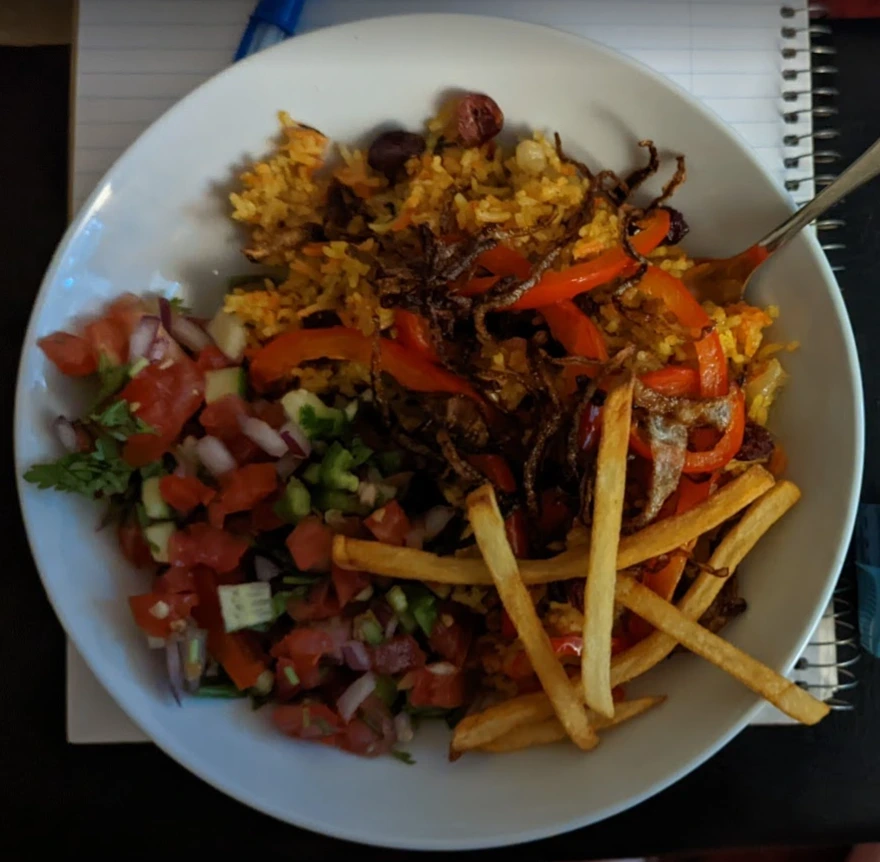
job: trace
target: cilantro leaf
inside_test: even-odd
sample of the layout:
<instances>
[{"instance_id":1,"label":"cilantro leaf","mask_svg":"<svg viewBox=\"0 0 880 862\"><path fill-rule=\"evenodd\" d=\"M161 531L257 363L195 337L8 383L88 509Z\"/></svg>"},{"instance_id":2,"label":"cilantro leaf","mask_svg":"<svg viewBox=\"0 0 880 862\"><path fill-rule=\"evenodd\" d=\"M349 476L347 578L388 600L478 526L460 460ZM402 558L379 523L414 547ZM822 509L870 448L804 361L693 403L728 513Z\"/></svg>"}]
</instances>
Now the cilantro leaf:
<instances>
[{"instance_id":1,"label":"cilantro leaf","mask_svg":"<svg viewBox=\"0 0 880 862\"><path fill-rule=\"evenodd\" d=\"M408 751L397 750L393 750L389 753L398 760L407 765L415 765L416 762Z\"/></svg>"},{"instance_id":2,"label":"cilantro leaf","mask_svg":"<svg viewBox=\"0 0 880 862\"><path fill-rule=\"evenodd\" d=\"M145 433L157 433L154 428L132 413L130 403L124 400L116 400L101 412L92 413L89 417L89 421L101 427L108 435L116 440L123 442L133 435Z\"/></svg>"},{"instance_id":3,"label":"cilantro leaf","mask_svg":"<svg viewBox=\"0 0 880 862\"><path fill-rule=\"evenodd\" d=\"M115 364L110 361L106 354L101 353L98 365L98 372L100 384L96 405L100 405L110 397L118 392L128 380L130 367L126 363Z\"/></svg>"},{"instance_id":4,"label":"cilantro leaf","mask_svg":"<svg viewBox=\"0 0 880 862\"><path fill-rule=\"evenodd\" d=\"M43 489L52 488L65 492L82 494L89 497L105 497L126 492L133 470L121 457L116 441L108 437L102 437L97 440L93 451L84 453L78 452L70 453L54 462L34 465L25 474L24 479Z\"/></svg>"}]
</instances>

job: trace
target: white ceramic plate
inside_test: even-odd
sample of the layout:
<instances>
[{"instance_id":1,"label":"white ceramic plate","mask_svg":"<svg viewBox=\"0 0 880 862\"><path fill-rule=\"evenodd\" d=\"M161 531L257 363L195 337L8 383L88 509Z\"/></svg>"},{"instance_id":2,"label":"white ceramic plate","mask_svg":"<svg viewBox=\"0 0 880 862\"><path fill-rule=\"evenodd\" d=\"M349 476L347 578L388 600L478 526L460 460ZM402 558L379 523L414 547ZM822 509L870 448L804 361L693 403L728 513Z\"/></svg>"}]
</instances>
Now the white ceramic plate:
<instances>
[{"instance_id":1,"label":"white ceramic plate","mask_svg":"<svg viewBox=\"0 0 880 862\"><path fill-rule=\"evenodd\" d=\"M17 471L57 453L47 424L55 414L77 408L77 389L52 371L34 341L123 291L178 290L205 312L217 306L228 275L242 271L241 238L228 217L227 192L239 167L271 146L278 108L340 140L367 139L370 130L389 119L417 129L447 87L485 91L500 102L510 127L558 130L569 150L597 165L623 170L641 158L634 142L651 137L667 152L688 154L689 180L675 199L693 228L687 245L702 254L725 254L744 247L785 215L791 205L743 144L722 122L658 75L595 44L547 29L484 17L433 16L364 21L303 36L237 64L182 101L138 140L109 172L71 226L51 264L35 307L21 364L16 417ZM215 786L255 808L303 827L357 841L397 847L432 849L479 848L539 838L601 820L654 794L696 767L741 729L759 704L754 695L695 656L677 656L632 687L638 693L668 693L665 706L607 735L595 753L585 756L562 744L503 757L469 756L449 765L444 728L422 732L412 750L418 765L409 768L390 758L371 761L283 738L271 728L267 715L239 703L193 702L178 709L167 694L162 669L131 622L125 597L144 589L140 577L125 565L108 533L95 534L96 509L86 502L20 485L22 503L34 556L56 611L83 657L125 711L171 756ZM793 663L828 600L850 536L862 459L862 407L856 351L837 286L815 240L805 233L763 271L753 298L782 307L778 338L801 340L802 349L783 358L793 377L772 418L805 498L744 564L741 583L751 608L725 632L732 641L782 671Z\"/></svg>"}]
</instances>

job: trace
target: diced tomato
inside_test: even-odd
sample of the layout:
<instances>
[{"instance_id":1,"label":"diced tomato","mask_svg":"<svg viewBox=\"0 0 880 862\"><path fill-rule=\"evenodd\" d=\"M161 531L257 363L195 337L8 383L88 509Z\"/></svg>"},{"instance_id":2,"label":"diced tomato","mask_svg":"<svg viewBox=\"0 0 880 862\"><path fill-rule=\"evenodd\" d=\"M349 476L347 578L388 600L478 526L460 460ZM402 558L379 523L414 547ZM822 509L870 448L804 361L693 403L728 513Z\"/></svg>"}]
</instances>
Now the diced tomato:
<instances>
[{"instance_id":1,"label":"diced tomato","mask_svg":"<svg viewBox=\"0 0 880 862\"><path fill-rule=\"evenodd\" d=\"M344 608L346 604L370 585L371 581L369 574L360 571L343 569L333 563L331 570L332 581L339 601L340 608Z\"/></svg>"},{"instance_id":2,"label":"diced tomato","mask_svg":"<svg viewBox=\"0 0 880 862\"><path fill-rule=\"evenodd\" d=\"M162 638L170 636L175 630L175 624L179 624L188 619L199 600L195 593L184 593L153 592L145 594L129 597L129 604L136 623L147 635Z\"/></svg>"},{"instance_id":3,"label":"diced tomato","mask_svg":"<svg viewBox=\"0 0 880 862\"><path fill-rule=\"evenodd\" d=\"M394 636L386 642L371 648L372 665L374 670L381 674L391 675L400 673L424 666L426 660L426 656L419 646L415 638L407 634Z\"/></svg>"},{"instance_id":4,"label":"diced tomato","mask_svg":"<svg viewBox=\"0 0 880 862\"><path fill-rule=\"evenodd\" d=\"M319 665L321 658L335 649L334 640L326 631L305 627L296 627L272 648L271 654L278 658L289 658L293 663L294 670L300 680L300 685L305 689L314 688L321 684L322 678Z\"/></svg>"},{"instance_id":5,"label":"diced tomato","mask_svg":"<svg viewBox=\"0 0 880 862\"><path fill-rule=\"evenodd\" d=\"M86 325L83 330L83 336L91 346L95 357L103 356L114 365L119 365L128 360L128 346L129 334L116 322L107 318L101 318Z\"/></svg>"},{"instance_id":6,"label":"diced tomato","mask_svg":"<svg viewBox=\"0 0 880 862\"><path fill-rule=\"evenodd\" d=\"M260 400L253 403L252 408L255 416L268 424L273 428L277 430L281 428L287 421L287 417L283 407L280 402L272 402L264 400Z\"/></svg>"},{"instance_id":7,"label":"diced tomato","mask_svg":"<svg viewBox=\"0 0 880 862\"><path fill-rule=\"evenodd\" d=\"M501 633L503 639L510 640L514 640L518 635L516 628L507 611L502 608L501 627Z\"/></svg>"},{"instance_id":8,"label":"diced tomato","mask_svg":"<svg viewBox=\"0 0 880 862\"><path fill-rule=\"evenodd\" d=\"M160 495L167 504L182 513L187 514L199 505L207 505L216 496L216 491L207 486L194 476L179 476L173 474L161 477L159 484Z\"/></svg>"},{"instance_id":9,"label":"diced tomato","mask_svg":"<svg viewBox=\"0 0 880 862\"><path fill-rule=\"evenodd\" d=\"M180 566L191 568L197 565L204 565L219 573L230 572L238 566L242 556L248 548L248 541L202 523L196 523L183 530L179 530L172 535L169 544L170 563L174 566Z\"/></svg>"},{"instance_id":10,"label":"diced tomato","mask_svg":"<svg viewBox=\"0 0 880 862\"><path fill-rule=\"evenodd\" d=\"M291 554L295 564L300 571L328 571L331 566L331 557L333 534L329 527L317 516L309 516L301 521L288 536L286 540L286 545Z\"/></svg>"},{"instance_id":11,"label":"diced tomato","mask_svg":"<svg viewBox=\"0 0 880 862\"><path fill-rule=\"evenodd\" d=\"M473 632L468 622L454 617L463 615L456 613L451 613L449 608L443 607L440 611L428 641L430 648L451 663L459 667L464 665L470 648Z\"/></svg>"},{"instance_id":12,"label":"diced tomato","mask_svg":"<svg viewBox=\"0 0 880 862\"><path fill-rule=\"evenodd\" d=\"M86 339L79 336L60 331L39 339L37 343L48 359L64 374L70 376L86 376L96 372L98 365L96 357L90 343Z\"/></svg>"},{"instance_id":13,"label":"diced tomato","mask_svg":"<svg viewBox=\"0 0 880 862\"><path fill-rule=\"evenodd\" d=\"M332 744L341 744L341 739L337 739L344 730L342 721L336 712L326 705L315 703L308 704L284 705L275 707L272 718L279 730L289 736Z\"/></svg>"},{"instance_id":14,"label":"diced tomato","mask_svg":"<svg viewBox=\"0 0 880 862\"><path fill-rule=\"evenodd\" d=\"M228 394L206 406L199 415L199 421L208 435L216 436L225 442L230 439L239 436L241 432L241 420L251 415L252 411L249 405L238 395Z\"/></svg>"},{"instance_id":15,"label":"diced tomato","mask_svg":"<svg viewBox=\"0 0 880 862\"><path fill-rule=\"evenodd\" d=\"M152 557L150 547L139 524L133 520L129 520L118 525L117 532L120 547L125 558L137 568L146 568L155 566L155 562Z\"/></svg>"},{"instance_id":16,"label":"diced tomato","mask_svg":"<svg viewBox=\"0 0 880 862\"><path fill-rule=\"evenodd\" d=\"M305 598L290 600L287 605L287 612L297 623L326 620L338 615L340 611L339 600L330 589L331 581L327 580L313 586Z\"/></svg>"},{"instance_id":17,"label":"diced tomato","mask_svg":"<svg viewBox=\"0 0 880 862\"><path fill-rule=\"evenodd\" d=\"M196 586L195 577L192 570L185 568L171 566L161 575L156 577L154 583L154 592L161 593L189 593L196 592Z\"/></svg>"},{"instance_id":18,"label":"diced tomato","mask_svg":"<svg viewBox=\"0 0 880 862\"><path fill-rule=\"evenodd\" d=\"M378 541L388 544L397 545L403 545L411 527L409 519L397 500L393 500L374 512L363 522Z\"/></svg>"},{"instance_id":19,"label":"diced tomato","mask_svg":"<svg viewBox=\"0 0 880 862\"><path fill-rule=\"evenodd\" d=\"M217 593L218 576L205 566L200 566L193 571L200 600L193 617L208 632L207 647L209 653L222 667L239 690L243 690L253 687L259 678L268 668L268 661L254 632L245 631L226 633Z\"/></svg>"},{"instance_id":20,"label":"diced tomato","mask_svg":"<svg viewBox=\"0 0 880 862\"><path fill-rule=\"evenodd\" d=\"M356 716L346 727L343 747L350 752L363 756L372 757L387 753L393 746L396 740L392 715L386 704L373 693L361 704Z\"/></svg>"},{"instance_id":21,"label":"diced tomato","mask_svg":"<svg viewBox=\"0 0 880 862\"><path fill-rule=\"evenodd\" d=\"M223 474L219 479L221 489L219 494L209 505L209 521L215 527L222 528L226 515L238 512L251 510L255 505L275 492L278 486L278 475L274 465L269 463L247 465Z\"/></svg>"},{"instance_id":22,"label":"diced tomato","mask_svg":"<svg viewBox=\"0 0 880 862\"><path fill-rule=\"evenodd\" d=\"M157 432L132 435L126 443L123 454L126 461L133 467L143 466L159 458L178 439L185 423L196 411L203 401L204 393L204 380L202 372L186 356L166 367L152 363L135 376L121 392L120 397L130 403L133 412Z\"/></svg>"},{"instance_id":23,"label":"diced tomato","mask_svg":"<svg viewBox=\"0 0 880 862\"><path fill-rule=\"evenodd\" d=\"M254 534L273 531L286 525L286 522L281 519L275 511L275 501L271 496L269 499L262 501L255 506L251 513L251 529Z\"/></svg>"},{"instance_id":24,"label":"diced tomato","mask_svg":"<svg viewBox=\"0 0 880 862\"><path fill-rule=\"evenodd\" d=\"M196 362L197 367L202 371L213 370L218 370L236 365L226 357L219 348L214 345L209 345L199 352Z\"/></svg>"},{"instance_id":25,"label":"diced tomato","mask_svg":"<svg viewBox=\"0 0 880 862\"><path fill-rule=\"evenodd\" d=\"M268 457L258 445L244 434L240 434L228 438L224 441L226 446L233 458L238 464L243 465L252 463L256 461L265 461Z\"/></svg>"},{"instance_id":26,"label":"diced tomato","mask_svg":"<svg viewBox=\"0 0 880 862\"><path fill-rule=\"evenodd\" d=\"M464 674L461 670L457 670L453 673L436 673L428 666L415 671L414 682L409 695L410 704L414 707L430 707L450 709L459 707L463 704L465 695L465 683Z\"/></svg>"},{"instance_id":27,"label":"diced tomato","mask_svg":"<svg viewBox=\"0 0 880 862\"><path fill-rule=\"evenodd\" d=\"M304 689L299 682L292 683L288 675L288 668L298 678L293 660L283 657L276 660L275 671L275 684L273 692L273 696L278 700L282 702L288 701L292 699Z\"/></svg>"}]
</instances>

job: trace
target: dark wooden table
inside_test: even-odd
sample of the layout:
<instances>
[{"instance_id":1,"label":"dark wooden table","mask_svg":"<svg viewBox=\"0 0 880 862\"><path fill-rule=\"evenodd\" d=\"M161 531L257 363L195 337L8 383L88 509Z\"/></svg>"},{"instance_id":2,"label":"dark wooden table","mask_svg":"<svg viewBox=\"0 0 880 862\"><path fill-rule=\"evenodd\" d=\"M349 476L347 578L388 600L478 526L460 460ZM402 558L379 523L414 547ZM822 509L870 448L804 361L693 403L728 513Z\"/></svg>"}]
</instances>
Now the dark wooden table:
<instances>
[{"instance_id":1,"label":"dark wooden table","mask_svg":"<svg viewBox=\"0 0 880 862\"><path fill-rule=\"evenodd\" d=\"M275 822L220 795L150 745L76 747L66 744L64 725L64 637L42 591L20 524L12 472L9 421L3 426L3 509L9 516L0 585L0 653L3 671L0 716L0 811L4 846L17 858L15 847L58 846L59 839L94 858L121 854L123 858L265 858L391 860L405 854L343 844ZM816 728L749 728L694 774L642 805L596 826L540 843L464 857L564 860L649 854L749 844L839 844L880 839L880 663L863 658L855 711L834 715ZM69 51L62 48L0 49L0 226L4 311L0 318L0 383L9 420L18 353L32 303L43 272L65 225L67 158ZM852 196L840 209L850 224L840 281L855 327L865 377L868 430L864 499L880 502L880 216L877 184ZM849 161L880 135L880 112L876 108L880 82L880 21L835 25L841 91L838 147Z\"/></svg>"}]
</instances>

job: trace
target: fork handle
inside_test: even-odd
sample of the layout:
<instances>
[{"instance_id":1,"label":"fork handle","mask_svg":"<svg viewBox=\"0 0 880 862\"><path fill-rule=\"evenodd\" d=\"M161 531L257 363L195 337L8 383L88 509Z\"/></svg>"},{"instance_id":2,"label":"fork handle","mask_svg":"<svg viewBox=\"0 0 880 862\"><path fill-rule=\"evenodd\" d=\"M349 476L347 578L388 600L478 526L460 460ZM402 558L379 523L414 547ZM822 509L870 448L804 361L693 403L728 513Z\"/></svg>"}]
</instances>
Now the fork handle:
<instances>
[{"instance_id":1,"label":"fork handle","mask_svg":"<svg viewBox=\"0 0 880 862\"><path fill-rule=\"evenodd\" d=\"M806 226L821 216L845 196L869 181L880 173L880 139L878 139L833 182L762 239L757 245L771 253L786 243Z\"/></svg>"}]
</instances>

